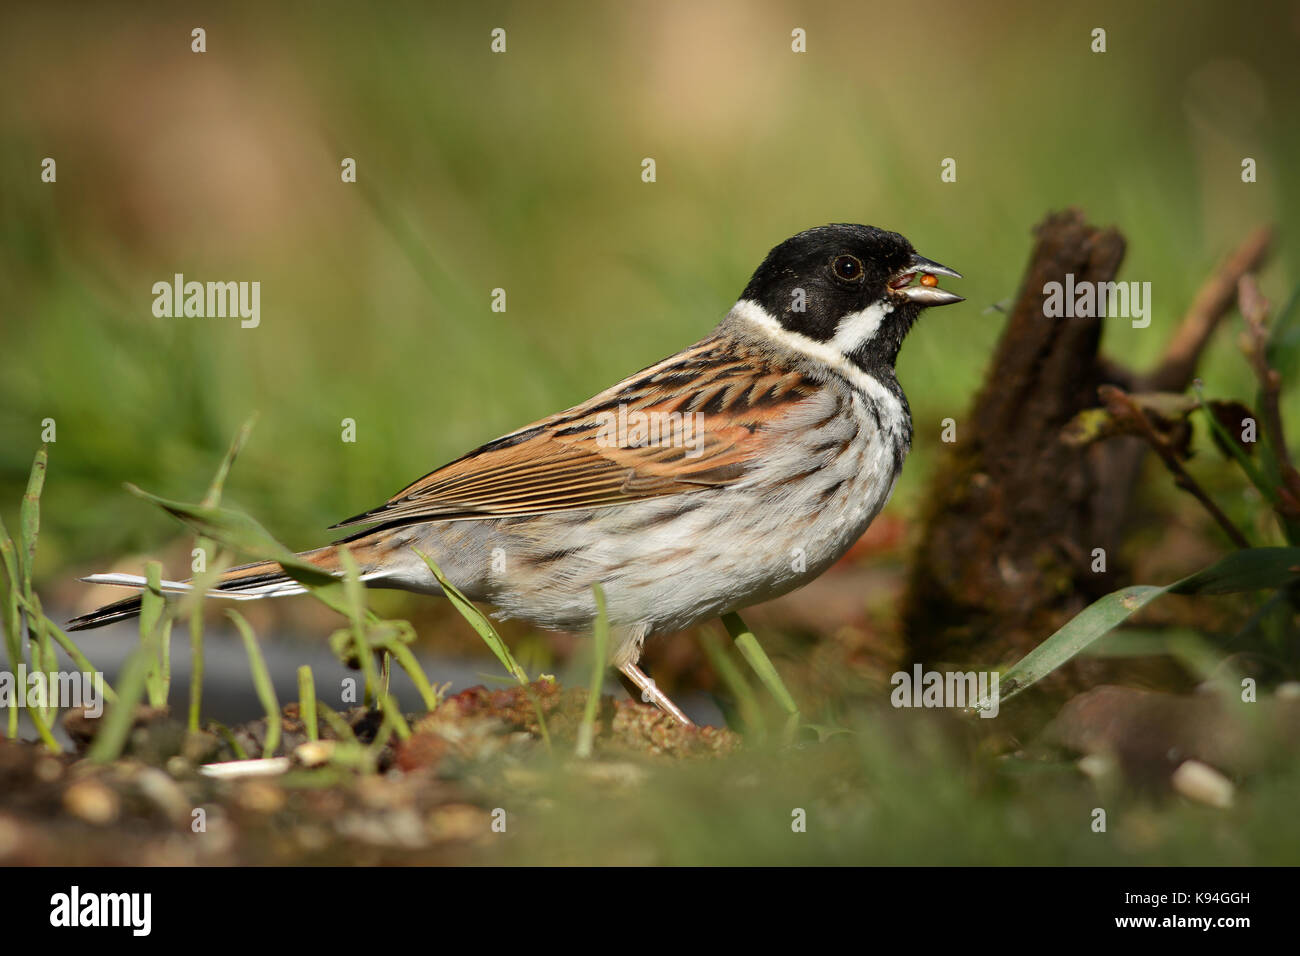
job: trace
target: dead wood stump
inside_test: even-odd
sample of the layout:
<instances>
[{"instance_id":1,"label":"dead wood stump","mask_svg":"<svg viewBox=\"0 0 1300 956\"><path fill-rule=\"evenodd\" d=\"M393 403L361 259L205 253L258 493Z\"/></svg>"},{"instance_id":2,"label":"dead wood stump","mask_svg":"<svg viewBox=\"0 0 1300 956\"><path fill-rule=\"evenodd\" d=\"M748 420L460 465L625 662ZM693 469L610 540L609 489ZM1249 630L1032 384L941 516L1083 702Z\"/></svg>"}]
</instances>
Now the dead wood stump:
<instances>
[{"instance_id":1,"label":"dead wood stump","mask_svg":"<svg viewBox=\"0 0 1300 956\"><path fill-rule=\"evenodd\" d=\"M1146 448L1139 438L1115 438L1080 448L1060 441L1061 430L1081 411L1099 406L1097 388L1104 384L1175 391L1187 388L1199 355L1219 319L1234 302L1235 277L1258 266L1268 248L1269 230L1259 229L1207 284L1173 337L1161 367L1143 378L1098 355L1103 318L1048 318L1044 316L1045 286L1073 274L1075 283L1113 281L1124 257L1125 239L1116 230L1091 227L1078 210L1049 215L1035 230L1035 243L1018 295L974 406L932 479L903 605L903 628L910 663L994 666L1015 662L1095 598L1126 583L1118 560L1131 500ZM1083 674L1078 664L1056 679L1074 685ZM1096 548L1106 552L1106 572L1093 571Z\"/></svg>"}]
</instances>

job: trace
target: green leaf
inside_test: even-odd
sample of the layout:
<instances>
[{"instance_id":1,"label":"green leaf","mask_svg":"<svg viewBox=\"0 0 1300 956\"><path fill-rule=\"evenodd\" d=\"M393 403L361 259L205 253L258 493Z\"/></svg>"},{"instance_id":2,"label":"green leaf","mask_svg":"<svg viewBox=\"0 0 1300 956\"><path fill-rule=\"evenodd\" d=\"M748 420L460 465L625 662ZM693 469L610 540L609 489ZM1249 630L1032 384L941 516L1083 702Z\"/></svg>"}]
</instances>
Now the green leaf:
<instances>
[{"instance_id":1,"label":"green leaf","mask_svg":"<svg viewBox=\"0 0 1300 956\"><path fill-rule=\"evenodd\" d=\"M1065 663L1153 600L1165 594L1208 595L1277 588L1300 577L1300 547L1271 547L1246 549L1234 552L1207 568L1164 587L1141 585L1128 587L1104 596L1086 608L1007 671L1000 680L998 700L1004 702L1027 688ZM992 707L993 700L986 698L976 704L973 711Z\"/></svg>"},{"instance_id":2,"label":"green leaf","mask_svg":"<svg viewBox=\"0 0 1300 956\"><path fill-rule=\"evenodd\" d=\"M315 597L340 614L349 616L349 607L342 580L306 561L275 539L263 526L250 516L222 508L197 505L165 499L128 484L127 491L160 507L204 537L210 538L234 552L243 554L255 560L273 561L279 564L289 576L310 589Z\"/></svg>"},{"instance_id":3,"label":"green leaf","mask_svg":"<svg viewBox=\"0 0 1300 956\"><path fill-rule=\"evenodd\" d=\"M766 739L767 731L758 697L740 669L728 655L720 640L710 629L701 635L701 645L719 678L731 692L735 702L734 717L741 730L760 741ZM732 726L733 713L724 712L728 719L728 725Z\"/></svg>"},{"instance_id":4,"label":"green leaf","mask_svg":"<svg viewBox=\"0 0 1300 956\"><path fill-rule=\"evenodd\" d=\"M1233 552L1213 565L1168 586L1170 593L1187 594L1222 594L1277 588L1300 576L1300 547L1260 547Z\"/></svg>"},{"instance_id":5,"label":"green leaf","mask_svg":"<svg viewBox=\"0 0 1300 956\"><path fill-rule=\"evenodd\" d=\"M540 734L548 752L553 748L546 720L539 701L529 686L529 679L525 671L517 662L491 623L469 600L466 596L449 581L433 559L416 549L412 549L428 567L443 590L444 594L460 614L474 629L496 657L527 693L532 703L538 722Z\"/></svg>"},{"instance_id":6,"label":"green leaf","mask_svg":"<svg viewBox=\"0 0 1300 956\"><path fill-rule=\"evenodd\" d=\"M787 715L783 733L787 743L792 742L797 732L800 719L800 712L794 699L782 681L778 672L752 632L736 612L731 612L722 616L723 624L746 660L778 702Z\"/></svg>"},{"instance_id":7,"label":"green leaf","mask_svg":"<svg viewBox=\"0 0 1300 956\"><path fill-rule=\"evenodd\" d=\"M450 601L457 610L478 634L510 674L521 684L526 685L529 680L526 673L517 662L490 622L473 604L467 597L448 580L433 559L416 549L412 549L424 561Z\"/></svg>"},{"instance_id":8,"label":"green leaf","mask_svg":"<svg viewBox=\"0 0 1300 956\"><path fill-rule=\"evenodd\" d=\"M332 575L305 561L278 541L256 520L245 514L221 508L174 501L151 494L128 483L125 488L131 493L158 506L188 526L234 550L259 560L273 560L281 564L287 573L297 572L307 579L302 583L325 584L338 581Z\"/></svg>"}]
</instances>

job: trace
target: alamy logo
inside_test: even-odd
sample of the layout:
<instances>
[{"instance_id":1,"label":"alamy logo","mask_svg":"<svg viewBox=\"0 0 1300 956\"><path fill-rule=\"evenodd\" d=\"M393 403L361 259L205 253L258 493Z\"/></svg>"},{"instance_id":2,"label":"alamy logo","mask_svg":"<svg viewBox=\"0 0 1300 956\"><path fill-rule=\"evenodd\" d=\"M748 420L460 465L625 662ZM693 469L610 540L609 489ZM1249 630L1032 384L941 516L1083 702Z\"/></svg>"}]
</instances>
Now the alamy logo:
<instances>
[{"instance_id":1,"label":"alamy logo","mask_svg":"<svg viewBox=\"0 0 1300 956\"><path fill-rule=\"evenodd\" d=\"M686 448L685 458L694 458L702 454L704 437L704 414L700 412L693 413L629 410L625 404L619 404L617 414L608 410L597 415L599 426L596 438L598 446L631 448L668 446Z\"/></svg>"},{"instance_id":2,"label":"alamy logo","mask_svg":"<svg viewBox=\"0 0 1300 956\"><path fill-rule=\"evenodd\" d=\"M77 885L73 885L68 893L56 893L51 898L50 924L54 927L131 927L134 936L148 936L151 931L151 893L82 893Z\"/></svg>"},{"instance_id":3,"label":"alamy logo","mask_svg":"<svg viewBox=\"0 0 1300 956\"><path fill-rule=\"evenodd\" d=\"M891 683L894 687L890 697L891 703L895 708L977 708L981 718L995 718L999 711L999 676L997 672L955 672L923 671L921 664L915 664L911 672L901 671L892 674Z\"/></svg>"},{"instance_id":4,"label":"alamy logo","mask_svg":"<svg viewBox=\"0 0 1300 956\"><path fill-rule=\"evenodd\" d=\"M1075 281L1074 274L1066 274L1064 283L1054 281L1046 283L1043 288L1044 297L1043 313L1046 318L1100 317L1107 318L1120 317L1132 319L1132 328L1147 328L1151 323L1151 282L1107 282Z\"/></svg>"},{"instance_id":5,"label":"alamy logo","mask_svg":"<svg viewBox=\"0 0 1300 956\"><path fill-rule=\"evenodd\" d=\"M0 671L0 708L84 708L87 716L96 718L102 715L104 707L103 684L103 673L28 671L25 663L20 663L16 672Z\"/></svg>"},{"instance_id":6,"label":"alamy logo","mask_svg":"<svg viewBox=\"0 0 1300 956\"><path fill-rule=\"evenodd\" d=\"M154 316L161 318L182 317L199 317L216 318L239 317L241 328L256 328L260 323L260 281L211 281L204 283L184 280L183 274L177 273L171 282L160 281L153 284L152 291L155 298L152 310Z\"/></svg>"}]
</instances>

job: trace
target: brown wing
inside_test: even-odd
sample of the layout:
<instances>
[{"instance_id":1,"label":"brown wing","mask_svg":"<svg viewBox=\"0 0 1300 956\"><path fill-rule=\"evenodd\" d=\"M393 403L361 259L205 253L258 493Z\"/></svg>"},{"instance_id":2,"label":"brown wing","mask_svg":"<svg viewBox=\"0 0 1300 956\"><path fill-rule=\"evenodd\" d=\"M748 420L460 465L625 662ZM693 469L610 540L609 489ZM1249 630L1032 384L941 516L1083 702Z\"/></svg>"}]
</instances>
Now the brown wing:
<instances>
[{"instance_id":1,"label":"brown wing","mask_svg":"<svg viewBox=\"0 0 1300 956\"><path fill-rule=\"evenodd\" d=\"M633 376L585 402L492 442L412 483L383 506L335 526L380 522L389 525L428 521L513 516L614 505L648 497L690 492L740 481L772 436L768 426L818 387L792 370L766 367L758 356L741 356L710 338Z\"/></svg>"}]
</instances>

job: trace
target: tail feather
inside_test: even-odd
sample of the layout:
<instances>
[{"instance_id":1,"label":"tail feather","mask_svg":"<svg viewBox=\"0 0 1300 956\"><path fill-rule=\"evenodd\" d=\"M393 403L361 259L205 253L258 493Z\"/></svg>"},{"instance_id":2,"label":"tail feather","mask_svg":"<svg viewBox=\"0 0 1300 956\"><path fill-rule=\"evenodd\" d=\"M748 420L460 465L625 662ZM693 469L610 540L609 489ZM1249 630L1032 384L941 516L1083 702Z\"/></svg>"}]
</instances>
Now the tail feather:
<instances>
[{"instance_id":1,"label":"tail feather","mask_svg":"<svg viewBox=\"0 0 1300 956\"><path fill-rule=\"evenodd\" d=\"M216 585L207 592L208 596L234 600L254 600L266 597L278 597L305 593L307 589L287 574L279 563L273 561L250 564L230 569L219 577ZM135 617L140 613L142 600L138 593L74 618L65 626L68 631L91 629ZM91 583L142 589L146 586L146 579L140 575L106 573L91 575L81 580ZM332 546L303 553L299 556L331 573L340 573L340 567L336 549ZM192 581L160 581L161 589L167 593L188 593L194 589ZM376 577L375 573L363 573L362 579Z\"/></svg>"}]
</instances>

